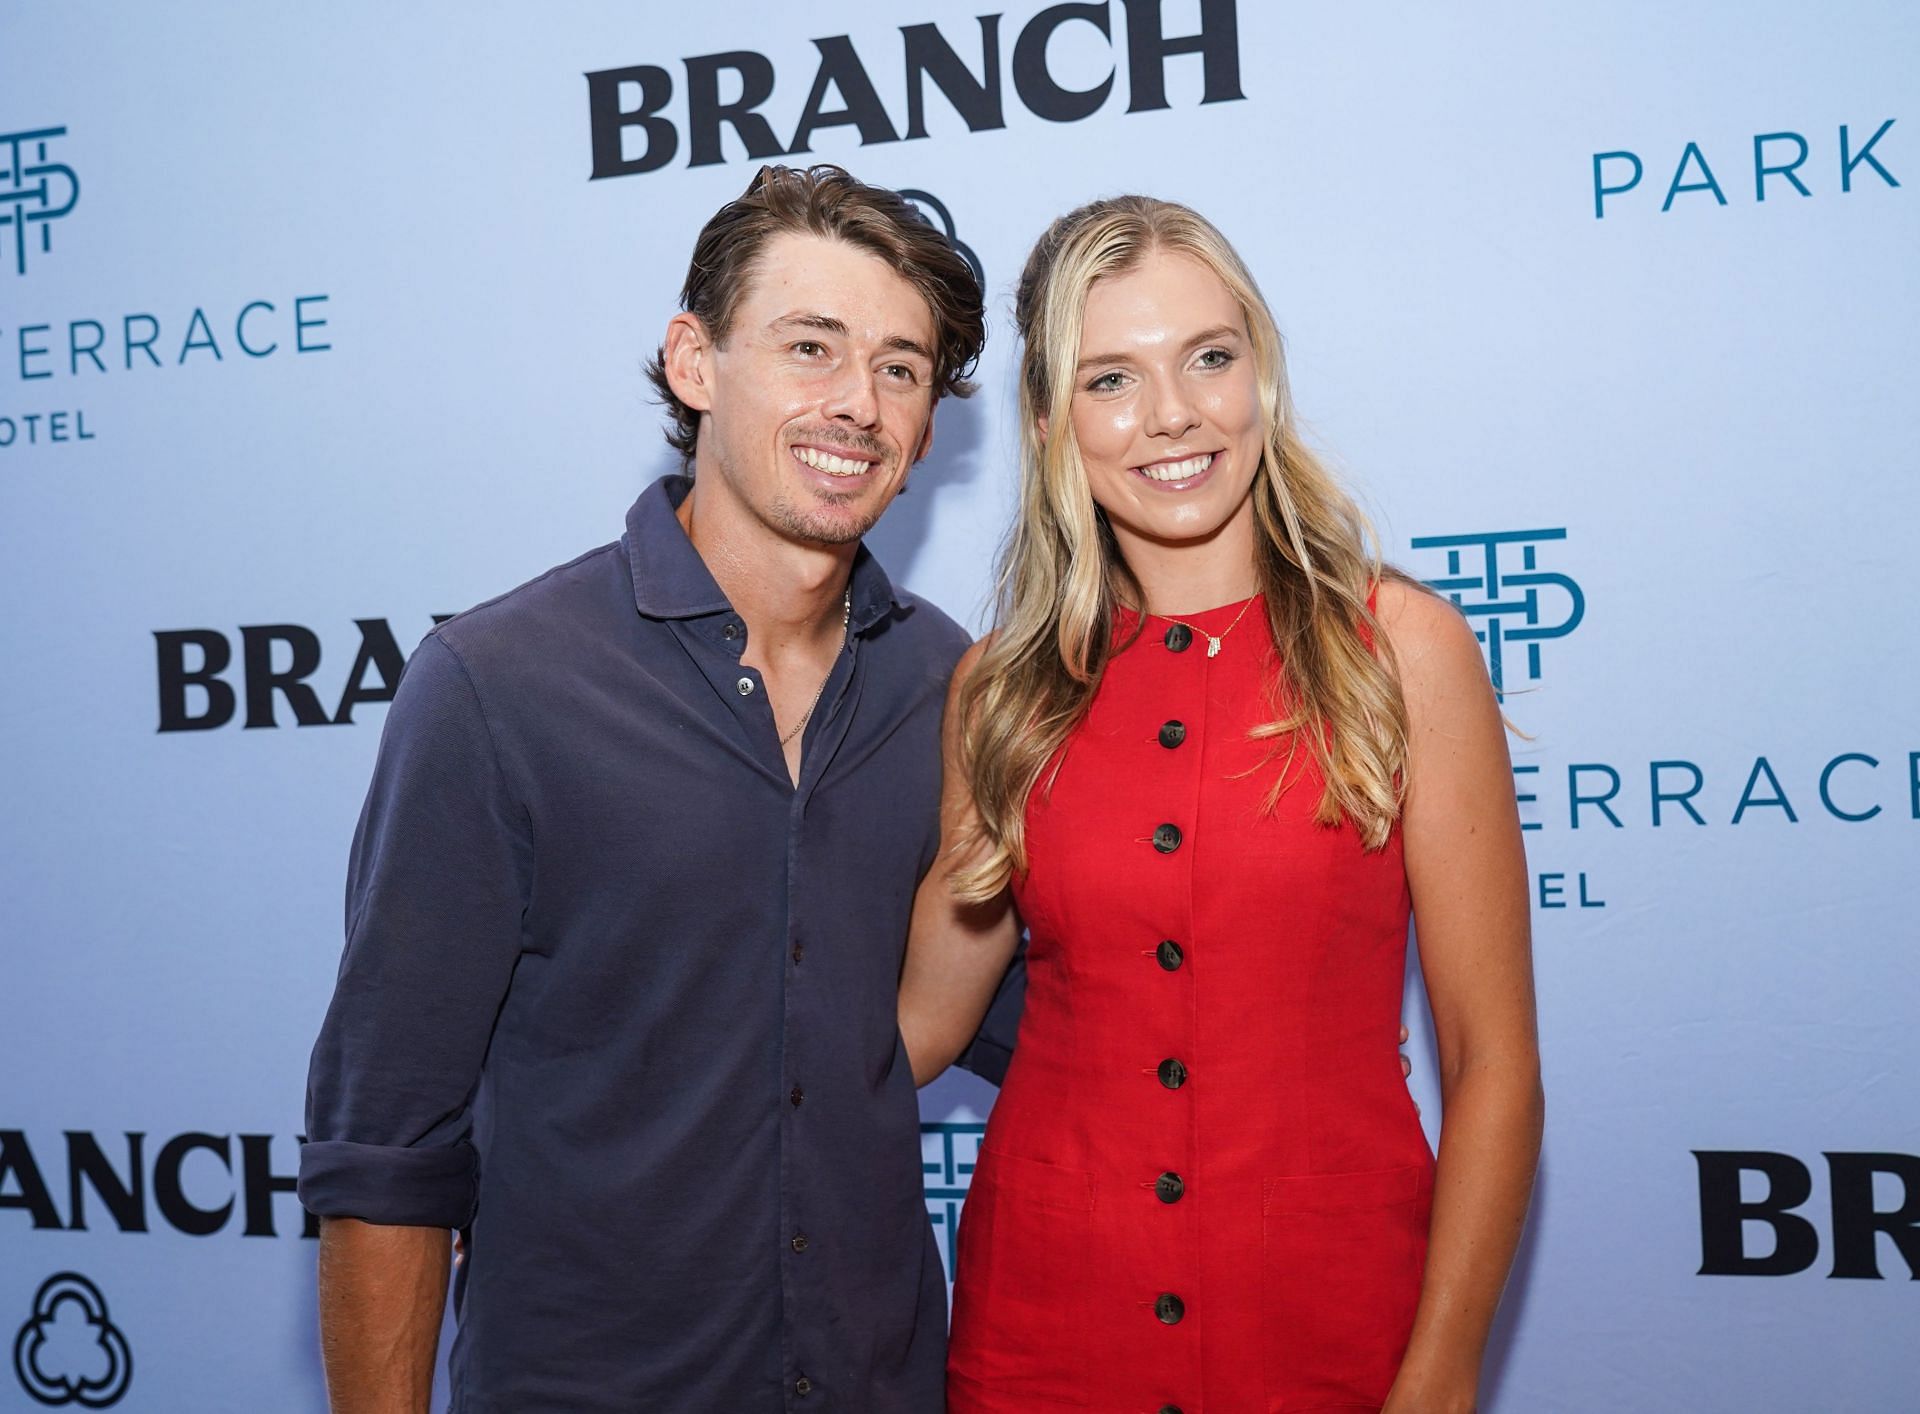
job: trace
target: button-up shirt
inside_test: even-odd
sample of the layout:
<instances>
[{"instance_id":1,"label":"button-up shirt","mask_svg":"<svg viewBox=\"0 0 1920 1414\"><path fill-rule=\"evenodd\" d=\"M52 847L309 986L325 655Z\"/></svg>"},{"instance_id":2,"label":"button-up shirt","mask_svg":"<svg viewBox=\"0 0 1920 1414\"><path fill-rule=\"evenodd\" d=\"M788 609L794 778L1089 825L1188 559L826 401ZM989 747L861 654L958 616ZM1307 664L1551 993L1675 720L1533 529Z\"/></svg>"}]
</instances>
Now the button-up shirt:
<instances>
[{"instance_id":1,"label":"button-up shirt","mask_svg":"<svg viewBox=\"0 0 1920 1414\"><path fill-rule=\"evenodd\" d=\"M746 629L674 517L690 483L669 476L639 497L621 539L439 626L414 654L392 705L349 865L346 954L312 1064L299 1195L315 1213L467 1230L451 1370L456 1414L536 1411L938 1411L943 1407L944 1275L924 1209L915 1087L896 1024L896 990L914 890L938 848L939 734L945 687L968 636L937 609L894 587L863 547L852 565L848 635L806 728L798 786L789 776L761 673L742 663Z\"/></svg>"}]
</instances>

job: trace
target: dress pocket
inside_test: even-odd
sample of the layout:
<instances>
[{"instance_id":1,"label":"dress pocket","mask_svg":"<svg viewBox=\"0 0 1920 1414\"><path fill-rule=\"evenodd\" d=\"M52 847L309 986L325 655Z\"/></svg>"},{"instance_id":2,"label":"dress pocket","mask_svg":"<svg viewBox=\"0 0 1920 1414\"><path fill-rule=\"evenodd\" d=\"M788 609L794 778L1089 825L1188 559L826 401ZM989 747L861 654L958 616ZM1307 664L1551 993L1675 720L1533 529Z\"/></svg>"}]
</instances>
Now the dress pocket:
<instances>
[{"instance_id":1,"label":"dress pocket","mask_svg":"<svg viewBox=\"0 0 1920 1414\"><path fill-rule=\"evenodd\" d=\"M983 1148L962 1214L959 1230L949 1371L949 1408L955 1411L1014 1411L1032 1408L1086 1408L1089 1334L1084 1328L1083 1304L1090 1274L1094 1185L1088 1173Z\"/></svg>"},{"instance_id":2,"label":"dress pocket","mask_svg":"<svg viewBox=\"0 0 1920 1414\"><path fill-rule=\"evenodd\" d=\"M1432 1171L1422 1165L1363 1172L1269 1178L1263 1186L1262 1304L1268 1414L1295 1414L1305 1410L1378 1409L1384 1402L1404 1353L1415 1311L1424 1264Z\"/></svg>"}]
</instances>

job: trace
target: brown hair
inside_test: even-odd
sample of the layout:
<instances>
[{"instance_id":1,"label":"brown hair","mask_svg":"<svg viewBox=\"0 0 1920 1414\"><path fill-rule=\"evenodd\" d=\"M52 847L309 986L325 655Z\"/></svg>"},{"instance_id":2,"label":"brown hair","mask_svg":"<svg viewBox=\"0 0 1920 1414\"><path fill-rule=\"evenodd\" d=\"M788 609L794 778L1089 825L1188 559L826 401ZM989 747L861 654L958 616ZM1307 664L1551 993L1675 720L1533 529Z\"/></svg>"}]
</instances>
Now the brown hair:
<instances>
[{"instance_id":1,"label":"brown hair","mask_svg":"<svg viewBox=\"0 0 1920 1414\"><path fill-rule=\"evenodd\" d=\"M679 307L700 319L717 345L725 342L759 254L769 240L783 233L813 234L838 239L878 257L914 286L925 299L936 324L933 383L935 396L969 397L976 387L969 379L985 341L983 294L967 262L911 202L894 191L862 183L837 166L823 164L804 169L763 165L740 197L726 204L709 220L697 238ZM689 461L695 452L700 414L680 401L666 380L662 348L647 365L646 373L668 411L667 441Z\"/></svg>"}]
</instances>

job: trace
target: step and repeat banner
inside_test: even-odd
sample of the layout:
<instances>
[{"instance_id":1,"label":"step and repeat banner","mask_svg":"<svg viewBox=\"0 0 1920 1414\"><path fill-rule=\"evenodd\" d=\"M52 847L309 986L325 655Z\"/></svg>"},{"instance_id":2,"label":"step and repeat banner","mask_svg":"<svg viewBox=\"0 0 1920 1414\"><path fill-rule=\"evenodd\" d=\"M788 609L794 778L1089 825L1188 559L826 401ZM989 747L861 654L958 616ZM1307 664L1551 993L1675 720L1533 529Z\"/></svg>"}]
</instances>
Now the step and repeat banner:
<instances>
[{"instance_id":1,"label":"step and repeat banner","mask_svg":"<svg viewBox=\"0 0 1920 1414\"><path fill-rule=\"evenodd\" d=\"M1137 189L1196 205L1240 245L1283 323L1303 415L1373 512L1387 557L1451 595L1480 631L1513 725L1514 790L1527 830L1550 1121L1534 1217L1494 1340L1485 1408L1496 1411L1879 1411L1920 1408L1911 1349L1920 1291L1920 691L1911 549L1920 514L1920 10L1903 3L1345 5L1214 0L950 4L152 7L18 0L0 13L0 851L7 892L0 932L0 1409L320 1411L311 1222L293 1197L307 1056L336 971L346 848L404 656L443 617L618 535L628 502L671 463L643 377L702 222L767 160L830 160L912 196L979 263L993 312L981 397L940 408L938 451L872 539L891 573L977 627L1014 486L1012 283L1049 218L1090 197ZM961 1076L924 1092L928 1217L949 1244L993 1092ZM1441 1107L1416 970L1408 986L1415 1094L1435 1130Z\"/></svg>"}]
</instances>

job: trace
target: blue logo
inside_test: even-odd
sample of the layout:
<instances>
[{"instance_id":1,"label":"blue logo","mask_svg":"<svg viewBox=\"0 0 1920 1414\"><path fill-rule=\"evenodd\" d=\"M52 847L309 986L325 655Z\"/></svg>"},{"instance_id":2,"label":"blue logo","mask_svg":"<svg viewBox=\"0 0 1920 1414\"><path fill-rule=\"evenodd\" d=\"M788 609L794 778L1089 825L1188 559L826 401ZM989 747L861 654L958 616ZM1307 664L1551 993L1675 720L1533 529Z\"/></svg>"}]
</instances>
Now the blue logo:
<instances>
[{"instance_id":1,"label":"blue logo","mask_svg":"<svg viewBox=\"0 0 1920 1414\"><path fill-rule=\"evenodd\" d=\"M130 1385L133 1358L124 1335L110 1321L104 1296L88 1278L68 1271L49 1278L36 1293L31 1314L18 1333L13 1348L14 1369L22 1387L38 1403L49 1406L76 1404L91 1410L118 1404Z\"/></svg>"},{"instance_id":2,"label":"blue logo","mask_svg":"<svg viewBox=\"0 0 1920 1414\"><path fill-rule=\"evenodd\" d=\"M926 1207L938 1240L950 1283L955 1269L955 1245L960 1214L970 1187L985 1129L985 1122L922 1122L922 1165Z\"/></svg>"},{"instance_id":3,"label":"blue logo","mask_svg":"<svg viewBox=\"0 0 1920 1414\"><path fill-rule=\"evenodd\" d=\"M1446 576L1423 581L1444 595L1466 615L1486 649L1490 675L1497 696L1503 699L1509 686L1507 645L1525 645L1525 678L1536 682L1541 676L1541 642L1568 636L1584 619L1585 595L1569 575L1537 569L1539 543L1565 540L1564 528L1414 538L1413 549L1444 549L1447 553ZM1548 620L1543 602L1543 589L1557 590L1565 598L1560 618ZM1517 549L1520 563L1515 569L1510 558Z\"/></svg>"},{"instance_id":4,"label":"blue logo","mask_svg":"<svg viewBox=\"0 0 1920 1414\"><path fill-rule=\"evenodd\" d=\"M64 163L47 161L49 140L66 135L66 128L60 127L0 135L0 227L13 226L16 273L26 275L27 252L36 231L41 254L50 252L51 223L73 211L80 191L76 172Z\"/></svg>"}]
</instances>

